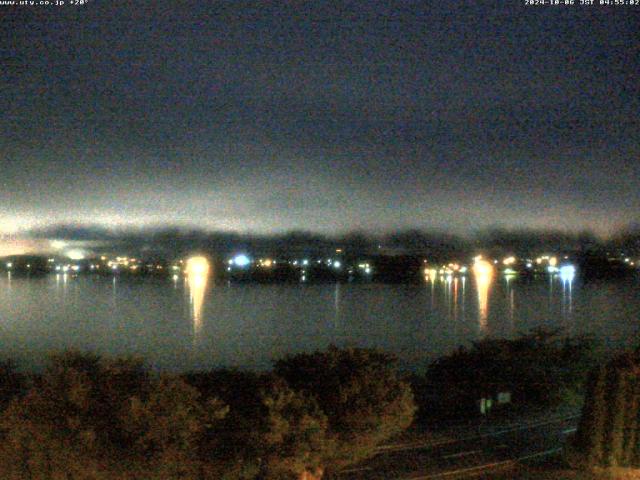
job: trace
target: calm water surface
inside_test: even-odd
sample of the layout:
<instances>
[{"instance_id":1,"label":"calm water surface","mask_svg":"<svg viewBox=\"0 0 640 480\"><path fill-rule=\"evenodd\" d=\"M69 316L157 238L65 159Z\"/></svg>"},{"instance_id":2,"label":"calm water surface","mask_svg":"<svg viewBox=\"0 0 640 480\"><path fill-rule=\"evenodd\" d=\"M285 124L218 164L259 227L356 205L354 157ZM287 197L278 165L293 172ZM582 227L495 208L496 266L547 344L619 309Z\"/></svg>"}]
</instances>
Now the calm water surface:
<instances>
[{"instance_id":1,"label":"calm water surface","mask_svg":"<svg viewBox=\"0 0 640 480\"><path fill-rule=\"evenodd\" d=\"M221 366L268 368L273 360L286 354L323 348L330 344L377 347L397 354L405 366L421 370L429 360L462 344L489 336L509 337L537 326L562 327L571 334L592 333L610 348L633 345L640 328L640 281L636 279L587 283L559 278L530 280L513 277L436 279L419 285L347 284L315 285L277 285L217 284L205 279L125 279L58 275L33 279L0 277L0 353L16 359L23 368L39 368L48 352L66 348L88 349L107 354L141 354L154 369L185 370Z\"/></svg>"}]
</instances>

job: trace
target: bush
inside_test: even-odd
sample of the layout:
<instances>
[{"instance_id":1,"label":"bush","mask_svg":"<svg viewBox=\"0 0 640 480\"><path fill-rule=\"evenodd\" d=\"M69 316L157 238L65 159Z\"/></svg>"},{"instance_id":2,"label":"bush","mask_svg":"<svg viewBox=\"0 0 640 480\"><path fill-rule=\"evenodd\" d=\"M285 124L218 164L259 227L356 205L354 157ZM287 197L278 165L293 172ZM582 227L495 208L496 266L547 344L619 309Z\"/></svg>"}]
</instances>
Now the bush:
<instances>
[{"instance_id":1,"label":"bush","mask_svg":"<svg viewBox=\"0 0 640 480\"><path fill-rule=\"evenodd\" d=\"M144 472L146 478L186 478L183 468L189 468L198 461L192 454L205 428L212 420L224 415L226 409L214 401L202 406L195 390L176 378L151 379L138 359L104 361L95 355L70 352L53 356L49 367L23 398L14 399L0 419L6 440L0 446L0 473L3 478L72 478L76 479L137 478L137 473Z\"/></svg>"},{"instance_id":2,"label":"bush","mask_svg":"<svg viewBox=\"0 0 640 480\"><path fill-rule=\"evenodd\" d=\"M0 478L13 479L136 480L171 479L274 480L320 478L327 466L338 468L365 458L373 453L376 446L412 423L415 407L410 387L396 374L394 357L372 350L331 348L324 352L289 357L277 363L275 372L263 374L222 370L184 375L150 375L141 360L133 358L105 360L96 355L74 352L54 355L43 374L32 378L32 386L22 395L15 395L0 417L4 440L0 445Z\"/></svg>"},{"instance_id":3,"label":"bush","mask_svg":"<svg viewBox=\"0 0 640 480\"><path fill-rule=\"evenodd\" d=\"M270 479L296 479L307 472L321 473L329 444L327 437L327 418L313 399L291 389L283 380L275 379L269 385L262 389L259 394L265 413L256 432L255 439L260 446L261 470L261 478Z\"/></svg>"},{"instance_id":4,"label":"bush","mask_svg":"<svg viewBox=\"0 0 640 480\"><path fill-rule=\"evenodd\" d=\"M291 389L285 381L272 375L229 370L218 370L210 372L189 374L185 376L190 385L195 386L206 397L220 398L231 405L228 415L212 431L204 450L213 455L228 478L252 478L275 479L297 478L305 472L317 471L321 468L327 446L326 432L327 418L313 399Z\"/></svg>"},{"instance_id":5,"label":"bush","mask_svg":"<svg viewBox=\"0 0 640 480\"><path fill-rule=\"evenodd\" d=\"M426 403L421 403L421 416L445 417L478 414L477 401L481 398L495 398L499 392L510 391L513 404L542 406L547 408L570 398L575 403L576 392L581 392L587 375L594 362L593 341L585 337L563 338L560 331L538 329L515 339L490 339L474 342L470 348L461 347L452 353L437 360L430 365L424 379L415 383L419 390L418 394Z\"/></svg>"},{"instance_id":6,"label":"bush","mask_svg":"<svg viewBox=\"0 0 640 480\"><path fill-rule=\"evenodd\" d=\"M291 356L276 362L275 373L286 380L293 389L315 399L328 420L327 434L328 446L324 463L333 468L341 468L371 456L378 445L405 429L412 423L416 408L409 384L401 380L395 367L396 357L373 350L351 348L342 350L335 347L331 347L326 351Z\"/></svg>"}]
</instances>

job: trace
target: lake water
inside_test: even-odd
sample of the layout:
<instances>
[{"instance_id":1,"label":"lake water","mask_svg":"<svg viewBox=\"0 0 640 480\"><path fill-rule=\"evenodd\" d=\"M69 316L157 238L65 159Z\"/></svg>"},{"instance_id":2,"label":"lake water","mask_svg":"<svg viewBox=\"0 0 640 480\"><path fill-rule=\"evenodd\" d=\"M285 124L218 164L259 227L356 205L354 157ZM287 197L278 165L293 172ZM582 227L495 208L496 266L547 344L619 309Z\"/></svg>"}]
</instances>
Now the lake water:
<instances>
[{"instance_id":1,"label":"lake water","mask_svg":"<svg viewBox=\"0 0 640 480\"><path fill-rule=\"evenodd\" d=\"M581 283L578 279L544 278L533 280L497 275L489 279L470 277L428 280L420 285L351 284L293 285L218 284L206 279L134 279L82 276L53 275L40 278L11 278L0 276L0 355L14 358L22 368L40 368L48 352L68 348L87 349L106 354L140 354L154 367L176 371L222 366L267 369L273 360L286 354L323 348L330 344L381 348L398 355L403 365L420 370L432 359L470 341L490 336L508 337L537 326L562 327L570 334L593 333L608 348L634 345L640 328L640 280L636 278L620 281Z\"/></svg>"}]
</instances>

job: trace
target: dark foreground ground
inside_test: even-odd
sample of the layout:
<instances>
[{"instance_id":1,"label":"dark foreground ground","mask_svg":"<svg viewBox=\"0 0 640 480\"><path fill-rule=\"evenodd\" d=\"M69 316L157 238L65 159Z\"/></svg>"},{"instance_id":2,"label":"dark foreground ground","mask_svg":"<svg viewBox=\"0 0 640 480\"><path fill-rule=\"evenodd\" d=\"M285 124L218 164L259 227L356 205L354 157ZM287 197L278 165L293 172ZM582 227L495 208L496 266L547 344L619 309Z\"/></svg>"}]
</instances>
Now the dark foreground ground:
<instances>
[{"instance_id":1,"label":"dark foreground ground","mask_svg":"<svg viewBox=\"0 0 640 480\"><path fill-rule=\"evenodd\" d=\"M607 478L640 478L636 477L587 476L572 473L562 460L563 447L575 431L579 417L576 410L562 410L551 412L543 412L507 419L497 419L493 421L483 421L456 426L426 434L416 430L408 432L397 440L381 447L375 457L335 476L338 480L444 480L461 478L514 479L557 479L596 480Z\"/></svg>"}]
</instances>

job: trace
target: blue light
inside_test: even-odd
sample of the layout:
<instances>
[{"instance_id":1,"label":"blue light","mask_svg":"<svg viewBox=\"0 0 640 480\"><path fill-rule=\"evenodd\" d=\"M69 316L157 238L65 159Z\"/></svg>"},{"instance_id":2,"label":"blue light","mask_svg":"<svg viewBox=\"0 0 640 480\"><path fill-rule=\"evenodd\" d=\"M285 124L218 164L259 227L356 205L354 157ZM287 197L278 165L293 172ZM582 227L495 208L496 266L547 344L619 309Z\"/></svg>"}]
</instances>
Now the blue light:
<instances>
[{"instance_id":1,"label":"blue light","mask_svg":"<svg viewBox=\"0 0 640 480\"><path fill-rule=\"evenodd\" d=\"M560 276L563 281L568 280L566 281L570 281L574 278L576 270L574 266L572 265L564 265L560 267Z\"/></svg>"},{"instance_id":2,"label":"blue light","mask_svg":"<svg viewBox=\"0 0 640 480\"><path fill-rule=\"evenodd\" d=\"M240 255L236 255L233 259L233 263L237 266L242 267L248 266L251 262L251 261L247 255L243 254L238 254Z\"/></svg>"},{"instance_id":3,"label":"blue light","mask_svg":"<svg viewBox=\"0 0 640 480\"><path fill-rule=\"evenodd\" d=\"M575 267L572 265L565 265L560 268L560 273L563 274L575 274Z\"/></svg>"}]
</instances>

